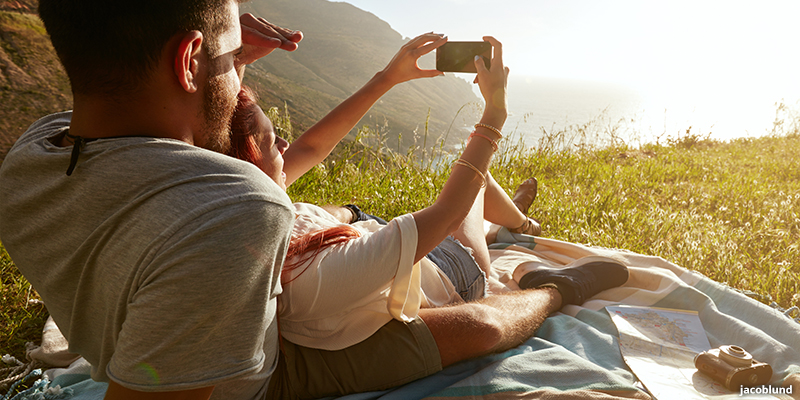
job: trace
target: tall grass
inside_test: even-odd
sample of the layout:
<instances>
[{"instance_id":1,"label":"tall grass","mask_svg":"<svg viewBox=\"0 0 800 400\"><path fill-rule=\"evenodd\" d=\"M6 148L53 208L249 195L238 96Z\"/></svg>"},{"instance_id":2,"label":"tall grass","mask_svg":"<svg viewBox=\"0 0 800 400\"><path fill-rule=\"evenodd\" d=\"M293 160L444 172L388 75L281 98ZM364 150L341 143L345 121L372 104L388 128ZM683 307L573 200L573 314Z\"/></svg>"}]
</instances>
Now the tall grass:
<instances>
[{"instance_id":1,"label":"tall grass","mask_svg":"<svg viewBox=\"0 0 800 400\"><path fill-rule=\"evenodd\" d=\"M539 145L528 147L510 134L493 161L491 174L510 193L529 176L539 179L539 194L529 214L542 222L545 237L605 247L627 249L635 252L659 256L725 284L762 295L761 300L788 308L800 304L800 185L800 173L795 156L800 153L800 136L794 122L782 124L786 132L755 139L737 139L721 143L687 132L659 143L630 146L606 128L593 130L586 126L572 126L560 131L543 131ZM341 144L332 157L295 182L288 191L293 200L324 205L355 203L368 212L388 219L431 205L449 175L449 164L456 155L447 152L441 139L432 150L414 146L404 153L388 150L393 139L367 128L359 130L354 139ZM22 356L25 341L38 341L46 310L28 299L37 297L3 250L0 255L0 304L4 323L0 327L0 352ZM290 138L296 137L288 113L273 108L268 112L281 133ZM419 144L433 140L420 136Z\"/></svg>"}]
</instances>

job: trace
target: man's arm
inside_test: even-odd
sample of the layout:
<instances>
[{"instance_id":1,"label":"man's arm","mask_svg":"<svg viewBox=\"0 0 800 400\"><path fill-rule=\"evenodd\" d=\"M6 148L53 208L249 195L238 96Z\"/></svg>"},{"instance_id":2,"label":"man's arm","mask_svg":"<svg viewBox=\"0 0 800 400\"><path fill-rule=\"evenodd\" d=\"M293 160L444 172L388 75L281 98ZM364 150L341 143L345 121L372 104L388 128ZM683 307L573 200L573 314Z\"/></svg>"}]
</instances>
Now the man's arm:
<instances>
[{"instance_id":1,"label":"man's arm","mask_svg":"<svg viewBox=\"0 0 800 400\"><path fill-rule=\"evenodd\" d=\"M112 381L109 384L104 400L111 400L199 400L208 400L213 392L213 386L203 388L180 391L168 392L142 392L128 389Z\"/></svg>"}]
</instances>

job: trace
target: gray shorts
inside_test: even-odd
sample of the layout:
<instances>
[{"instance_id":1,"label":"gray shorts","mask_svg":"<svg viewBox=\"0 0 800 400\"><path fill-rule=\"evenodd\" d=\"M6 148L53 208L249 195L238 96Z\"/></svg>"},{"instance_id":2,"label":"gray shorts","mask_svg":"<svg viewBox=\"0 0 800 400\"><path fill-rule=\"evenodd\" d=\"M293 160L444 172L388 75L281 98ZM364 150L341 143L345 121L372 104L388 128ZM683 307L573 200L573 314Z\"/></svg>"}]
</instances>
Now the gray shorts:
<instances>
[{"instance_id":1,"label":"gray shorts","mask_svg":"<svg viewBox=\"0 0 800 400\"><path fill-rule=\"evenodd\" d=\"M364 341L341 350L331 351L309 348L297 345L283 339L281 343L281 352L278 366L269 383L266 399L294 399L317 398L388 389L434 374L442 369L440 355L435 341L430 331L421 319L417 318L408 324L393 319Z\"/></svg>"}]
</instances>

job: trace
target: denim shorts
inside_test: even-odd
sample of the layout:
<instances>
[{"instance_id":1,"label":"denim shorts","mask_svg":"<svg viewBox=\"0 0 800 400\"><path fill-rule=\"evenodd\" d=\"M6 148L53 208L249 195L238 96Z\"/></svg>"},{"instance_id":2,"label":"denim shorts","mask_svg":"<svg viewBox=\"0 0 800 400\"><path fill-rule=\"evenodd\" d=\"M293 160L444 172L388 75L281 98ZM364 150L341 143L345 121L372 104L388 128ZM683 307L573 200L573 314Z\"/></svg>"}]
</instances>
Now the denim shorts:
<instances>
[{"instance_id":1,"label":"denim shorts","mask_svg":"<svg viewBox=\"0 0 800 400\"><path fill-rule=\"evenodd\" d=\"M427 258L436 264L439 268L450 280L461 297L466 301L471 301L483 298L486 294L486 276L473 257L471 250L466 248L455 238L449 236L428 254ZM354 222L359 221L374 220L383 225L387 225L386 221L378 217L365 213L356 205L350 204L345 206L355 213L356 218Z\"/></svg>"},{"instance_id":2,"label":"denim shorts","mask_svg":"<svg viewBox=\"0 0 800 400\"><path fill-rule=\"evenodd\" d=\"M448 277L463 300L468 302L483 298L486 294L486 277L484 272L479 266L473 257L471 250L466 248L456 239L450 236L428 253L427 258L434 262L444 274Z\"/></svg>"}]
</instances>

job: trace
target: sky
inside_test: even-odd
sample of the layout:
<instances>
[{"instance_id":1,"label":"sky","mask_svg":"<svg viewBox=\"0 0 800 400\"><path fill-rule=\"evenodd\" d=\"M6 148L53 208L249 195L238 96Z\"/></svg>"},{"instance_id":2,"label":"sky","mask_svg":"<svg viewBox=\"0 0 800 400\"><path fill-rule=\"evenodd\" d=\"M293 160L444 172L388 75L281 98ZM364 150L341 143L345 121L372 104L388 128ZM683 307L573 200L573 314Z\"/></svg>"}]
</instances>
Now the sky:
<instances>
[{"instance_id":1,"label":"sky","mask_svg":"<svg viewBox=\"0 0 800 400\"><path fill-rule=\"evenodd\" d=\"M719 109L741 107L749 101L773 108L776 101L796 102L800 97L800 1L719 1L579 0L557 1L527 0L347 0L352 4L385 20L397 31L408 38L429 31L446 34L450 40L479 40L484 35L492 35L503 43L505 62L514 75L563 78L618 83L636 89L652 107L691 103Z\"/></svg>"}]
</instances>

